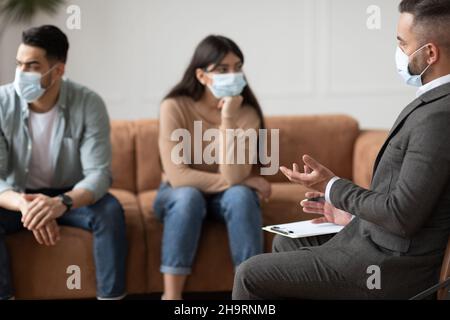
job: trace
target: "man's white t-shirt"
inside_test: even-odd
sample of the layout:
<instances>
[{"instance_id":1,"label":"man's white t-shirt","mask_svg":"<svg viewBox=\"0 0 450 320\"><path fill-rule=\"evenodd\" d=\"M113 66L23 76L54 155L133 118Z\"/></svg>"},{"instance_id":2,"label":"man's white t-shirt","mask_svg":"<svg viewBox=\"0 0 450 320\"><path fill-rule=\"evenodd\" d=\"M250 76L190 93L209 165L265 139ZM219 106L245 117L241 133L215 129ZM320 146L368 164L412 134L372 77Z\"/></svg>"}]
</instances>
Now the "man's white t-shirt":
<instances>
[{"instance_id":1,"label":"man's white t-shirt","mask_svg":"<svg viewBox=\"0 0 450 320\"><path fill-rule=\"evenodd\" d=\"M28 173L26 188L33 190L51 188L53 179L55 166L50 149L54 139L54 129L56 122L58 112L58 108L54 107L48 113L37 113L30 110L28 122L31 141L32 153Z\"/></svg>"}]
</instances>

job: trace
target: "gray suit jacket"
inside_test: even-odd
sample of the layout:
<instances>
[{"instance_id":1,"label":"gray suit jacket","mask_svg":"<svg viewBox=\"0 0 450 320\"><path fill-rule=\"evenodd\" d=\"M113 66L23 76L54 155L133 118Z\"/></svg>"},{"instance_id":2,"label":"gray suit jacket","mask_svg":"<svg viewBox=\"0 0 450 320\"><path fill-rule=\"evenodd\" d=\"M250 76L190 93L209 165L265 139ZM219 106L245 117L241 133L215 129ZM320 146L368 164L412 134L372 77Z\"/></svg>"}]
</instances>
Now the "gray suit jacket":
<instances>
[{"instance_id":1,"label":"gray suit jacket","mask_svg":"<svg viewBox=\"0 0 450 320\"><path fill-rule=\"evenodd\" d=\"M331 201L336 207L354 214L356 218L341 232L323 246L311 249L322 261L362 288L366 288L374 297L389 298L409 298L437 282L443 257L450 231L450 84L446 84L432 90L415 100L403 110L391 131L376 160L371 190L364 189L347 180L337 180L331 190ZM371 290L367 289L367 281L371 274L367 268L372 265L380 266L381 272L381 290Z\"/></svg>"}]
</instances>

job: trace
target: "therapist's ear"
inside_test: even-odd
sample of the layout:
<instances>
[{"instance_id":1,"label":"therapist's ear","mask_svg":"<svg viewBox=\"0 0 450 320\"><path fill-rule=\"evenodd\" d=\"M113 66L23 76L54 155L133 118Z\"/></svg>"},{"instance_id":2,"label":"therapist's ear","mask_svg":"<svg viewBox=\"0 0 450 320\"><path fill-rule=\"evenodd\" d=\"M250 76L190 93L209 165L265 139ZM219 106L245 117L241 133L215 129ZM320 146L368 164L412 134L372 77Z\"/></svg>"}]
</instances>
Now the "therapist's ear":
<instances>
[{"instance_id":1,"label":"therapist's ear","mask_svg":"<svg viewBox=\"0 0 450 320\"><path fill-rule=\"evenodd\" d=\"M432 43L431 42L427 48L428 54L427 64L434 64L439 60L440 54L439 48L434 44Z\"/></svg>"}]
</instances>

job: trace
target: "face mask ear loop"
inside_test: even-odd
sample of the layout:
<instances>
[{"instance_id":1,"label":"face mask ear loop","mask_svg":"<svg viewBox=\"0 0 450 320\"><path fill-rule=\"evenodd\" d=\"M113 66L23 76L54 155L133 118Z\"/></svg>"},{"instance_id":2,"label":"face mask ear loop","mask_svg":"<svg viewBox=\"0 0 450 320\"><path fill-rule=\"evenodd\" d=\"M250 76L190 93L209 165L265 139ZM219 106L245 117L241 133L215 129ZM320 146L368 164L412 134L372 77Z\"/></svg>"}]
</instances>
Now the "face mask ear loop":
<instances>
[{"instance_id":1,"label":"face mask ear loop","mask_svg":"<svg viewBox=\"0 0 450 320\"><path fill-rule=\"evenodd\" d=\"M45 74L41 75L41 79L42 78L46 76L51 72L57 67L57 64L56 64L48 70Z\"/></svg>"},{"instance_id":2,"label":"face mask ear loop","mask_svg":"<svg viewBox=\"0 0 450 320\"><path fill-rule=\"evenodd\" d=\"M45 74L41 76L41 79L51 73L57 66L58 65L54 65L53 67L48 70ZM48 90L53 86L55 82L53 80L52 83L46 88L42 88L47 91Z\"/></svg>"},{"instance_id":3,"label":"face mask ear loop","mask_svg":"<svg viewBox=\"0 0 450 320\"><path fill-rule=\"evenodd\" d=\"M410 57L414 56L416 53L420 51L424 48L428 46L428 43L419 48L410 55L408 56Z\"/></svg>"},{"instance_id":4,"label":"face mask ear loop","mask_svg":"<svg viewBox=\"0 0 450 320\"><path fill-rule=\"evenodd\" d=\"M429 64L420 75L422 77L425 73L432 65L433 64Z\"/></svg>"},{"instance_id":5,"label":"face mask ear loop","mask_svg":"<svg viewBox=\"0 0 450 320\"><path fill-rule=\"evenodd\" d=\"M410 58L418 52L422 50L424 48L428 46L428 43L424 45L418 49L413 53L408 57ZM428 64L428 65L423 71L420 75L421 78L425 73L432 65L433 64Z\"/></svg>"}]
</instances>

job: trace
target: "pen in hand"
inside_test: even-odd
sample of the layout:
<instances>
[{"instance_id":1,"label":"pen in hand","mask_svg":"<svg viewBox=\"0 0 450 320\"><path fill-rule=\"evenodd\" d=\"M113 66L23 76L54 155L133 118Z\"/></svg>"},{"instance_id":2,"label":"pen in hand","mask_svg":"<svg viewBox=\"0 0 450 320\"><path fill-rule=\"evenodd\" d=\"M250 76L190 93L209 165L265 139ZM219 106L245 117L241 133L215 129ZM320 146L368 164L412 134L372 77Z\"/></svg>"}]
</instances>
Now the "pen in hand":
<instances>
[{"instance_id":1,"label":"pen in hand","mask_svg":"<svg viewBox=\"0 0 450 320\"><path fill-rule=\"evenodd\" d=\"M325 197L315 197L313 198L307 198L307 201L316 202L324 202L326 201Z\"/></svg>"}]
</instances>

